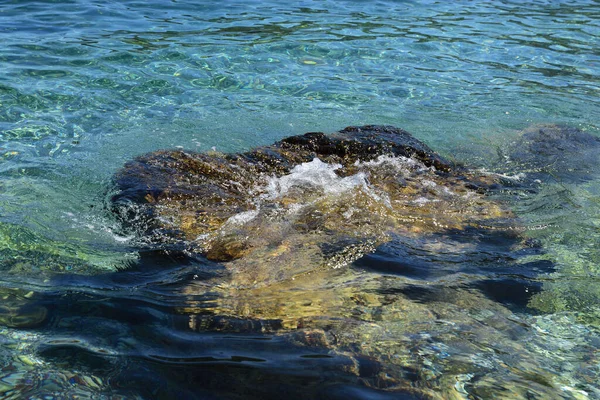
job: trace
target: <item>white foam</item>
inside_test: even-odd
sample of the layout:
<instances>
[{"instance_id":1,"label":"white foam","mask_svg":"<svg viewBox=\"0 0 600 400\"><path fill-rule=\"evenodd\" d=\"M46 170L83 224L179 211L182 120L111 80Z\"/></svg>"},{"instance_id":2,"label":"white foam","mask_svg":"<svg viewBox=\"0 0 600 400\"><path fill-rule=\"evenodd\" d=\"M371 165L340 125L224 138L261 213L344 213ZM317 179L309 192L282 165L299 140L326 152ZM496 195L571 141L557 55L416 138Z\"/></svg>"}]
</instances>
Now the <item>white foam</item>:
<instances>
[{"instance_id":1,"label":"white foam","mask_svg":"<svg viewBox=\"0 0 600 400\"><path fill-rule=\"evenodd\" d=\"M251 221L259 214L259 210L250 210L248 211L242 212L232 216L225 223L225 224L230 225L242 225Z\"/></svg>"},{"instance_id":2,"label":"white foam","mask_svg":"<svg viewBox=\"0 0 600 400\"><path fill-rule=\"evenodd\" d=\"M479 170L479 171L485 174L502 178L507 180L516 181L521 181L528 176L524 173L519 173L512 175L490 172L483 168Z\"/></svg>"},{"instance_id":3,"label":"white foam","mask_svg":"<svg viewBox=\"0 0 600 400\"><path fill-rule=\"evenodd\" d=\"M266 189L268 194L267 199L273 200L281 197L288 193L292 188L303 188L307 189L318 190L325 194L340 194L351 190L358 187L367 187L367 182L366 175L362 172L346 177L340 177L334 172L342 167L340 164L329 164L322 162L320 159L316 158L311 162L299 164L291 170L289 174L278 178L274 177L269 178Z\"/></svg>"},{"instance_id":4,"label":"white foam","mask_svg":"<svg viewBox=\"0 0 600 400\"><path fill-rule=\"evenodd\" d=\"M82 219L77 217L73 212L64 212L63 215L67 217L71 222L71 228L78 229L84 228L86 230L95 234L102 234L117 243L130 243L135 237L135 235L123 235L119 233L115 226L108 221L100 217L91 215L86 216Z\"/></svg>"},{"instance_id":5,"label":"white foam","mask_svg":"<svg viewBox=\"0 0 600 400\"><path fill-rule=\"evenodd\" d=\"M428 167L420 161L416 159L402 156L381 155L373 160L364 162L356 161L354 166L378 167L382 166L391 167L404 175L414 171L420 172L428 170L434 170L434 167Z\"/></svg>"}]
</instances>

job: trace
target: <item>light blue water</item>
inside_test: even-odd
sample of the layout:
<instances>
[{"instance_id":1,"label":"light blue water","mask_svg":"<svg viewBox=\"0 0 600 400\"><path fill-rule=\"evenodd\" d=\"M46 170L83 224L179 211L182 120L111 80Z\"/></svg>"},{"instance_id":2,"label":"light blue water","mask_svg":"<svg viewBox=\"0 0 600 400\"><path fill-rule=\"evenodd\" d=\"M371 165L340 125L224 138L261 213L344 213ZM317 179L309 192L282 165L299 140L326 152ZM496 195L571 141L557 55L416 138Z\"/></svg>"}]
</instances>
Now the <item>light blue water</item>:
<instances>
[{"instance_id":1,"label":"light blue water","mask_svg":"<svg viewBox=\"0 0 600 400\"><path fill-rule=\"evenodd\" d=\"M241 151L308 131L332 132L349 125L390 124L404 128L444 155L483 167L518 136L520 130L537 123L564 123L598 136L600 108L600 3L596 1L499 1L477 2L393 1L245 1L199 2L187 1L44 1L4 0L0 4L0 258L2 287L34 290L53 275L47 271L89 274L114 270L138 255L104 207L113 173L134 156L158 149L178 147L200 151ZM593 179L582 185L550 185L541 195L514 202L527 225L540 228L531 232L549 251L544 257L558 264L558 273L546 283L547 290L535 305L545 313L538 321L543 330L562 325L547 340L566 341L567 326L588 338L585 346L578 342L562 349L571 369L589 371L570 382L592 398L598 394L598 353L590 348L600 316L599 264L600 183ZM22 335L44 335L41 331L7 330L3 333L18 343ZM14 393L15 379L0 382L0 393ZM11 361L18 352L9 340L2 359Z\"/></svg>"}]
</instances>

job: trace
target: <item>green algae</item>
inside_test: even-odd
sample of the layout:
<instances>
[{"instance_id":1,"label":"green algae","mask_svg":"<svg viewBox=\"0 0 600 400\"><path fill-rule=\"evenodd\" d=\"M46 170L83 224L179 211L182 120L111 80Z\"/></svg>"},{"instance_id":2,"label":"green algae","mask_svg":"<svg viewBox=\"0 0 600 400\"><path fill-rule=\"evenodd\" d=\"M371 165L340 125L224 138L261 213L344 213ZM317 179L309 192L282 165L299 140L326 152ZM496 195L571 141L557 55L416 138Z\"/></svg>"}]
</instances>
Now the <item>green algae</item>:
<instances>
[{"instance_id":1,"label":"green algae","mask_svg":"<svg viewBox=\"0 0 600 400\"><path fill-rule=\"evenodd\" d=\"M33 276L39 273L74 273L93 274L104 271L117 269L120 265L125 265L136 258L131 254L116 254L112 252L90 249L85 247L47 238L24 226L5 223L0 223L0 268L7 274L18 276Z\"/></svg>"}]
</instances>

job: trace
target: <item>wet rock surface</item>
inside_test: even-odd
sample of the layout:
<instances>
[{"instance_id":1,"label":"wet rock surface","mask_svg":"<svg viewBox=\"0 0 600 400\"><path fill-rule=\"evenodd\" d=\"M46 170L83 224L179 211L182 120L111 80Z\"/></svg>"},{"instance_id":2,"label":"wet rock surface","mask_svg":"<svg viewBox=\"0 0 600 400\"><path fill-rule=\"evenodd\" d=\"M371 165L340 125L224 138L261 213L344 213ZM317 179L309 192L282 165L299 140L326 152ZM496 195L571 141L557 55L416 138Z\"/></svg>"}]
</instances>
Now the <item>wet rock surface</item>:
<instances>
[{"instance_id":1,"label":"wet rock surface","mask_svg":"<svg viewBox=\"0 0 600 400\"><path fill-rule=\"evenodd\" d=\"M242 286L260 285L289 278L323 266L335 267L347 264L387 241L390 232L402 232L405 236L453 229L462 230L469 227L485 228L510 223L512 215L500 205L486 198L486 191L496 183L489 176L474 173L448 162L405 131L391 127L367 126L347 128L330 136L320 133L310 133L285 139L272 145L241 154L209 154L178 151L161 151L142 156L126 165L116 176L118 192L112 199L115 211L151 245L201 255L212 261L225 262L235 271L237 283Z\"/></svg>"}]
</instances>

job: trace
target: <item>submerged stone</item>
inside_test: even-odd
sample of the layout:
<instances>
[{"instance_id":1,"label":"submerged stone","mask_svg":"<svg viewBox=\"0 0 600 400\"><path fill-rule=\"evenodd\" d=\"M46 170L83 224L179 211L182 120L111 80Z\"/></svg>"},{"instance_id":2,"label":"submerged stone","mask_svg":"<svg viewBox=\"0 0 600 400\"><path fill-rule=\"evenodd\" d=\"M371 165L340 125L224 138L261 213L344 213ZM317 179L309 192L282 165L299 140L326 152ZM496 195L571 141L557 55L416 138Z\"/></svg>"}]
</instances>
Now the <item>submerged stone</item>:
<instances>
[{"instance_id":1,"label":"submerged stone","mask_svg":"<svg viewBox=\"0 0 600 400\"><path fill-rule=\"evenodd\" d=\"M594 175L592 171L597 171L600 159L600 138L576 128L567 126L552 124L537 124L525 129L509 151L509 160L513 165L513 167L526 174L529 182L535 181L582 182L587 180Z\"/></svg>"},{"instance_id":2,"label":"submerged stone","mask_svg":"<svg viewBox=\"0 0 600 400\"><path fill-rule=\"evenodd\" d=\"M118 192L112 199L114 212L140 236L140 247L203 258L223 266L227 273L214 279L193 280L177 289L192 300L178 308L189 330L276 333L294 345L329 349L331 355L345 360L342 368L368 387L425 398L487 397L504 392L508 398L564 398L558 386L571 382L548 369L561 369L534 351L543 341L532 327L512 312L511 307L524 309L532 292L540 291L534 275L552 271L552 265L519 263L519 257L541 251L520 235L520 221L491 194L502 188L502 176L480 172L449 162L406 132L393 127L369 126L347 128L331 135L312 133L288 138L271 145L240 154L197 153L178 150L153 152L131 161L115 176ZM522 135L533 147L514 152L512 160L527 160L526 151L538 151L540 132ZM568 140L570 134L551 128L552 138ZM194 300L208 293L209 304Z\"/></svg>"}]
</instances>

